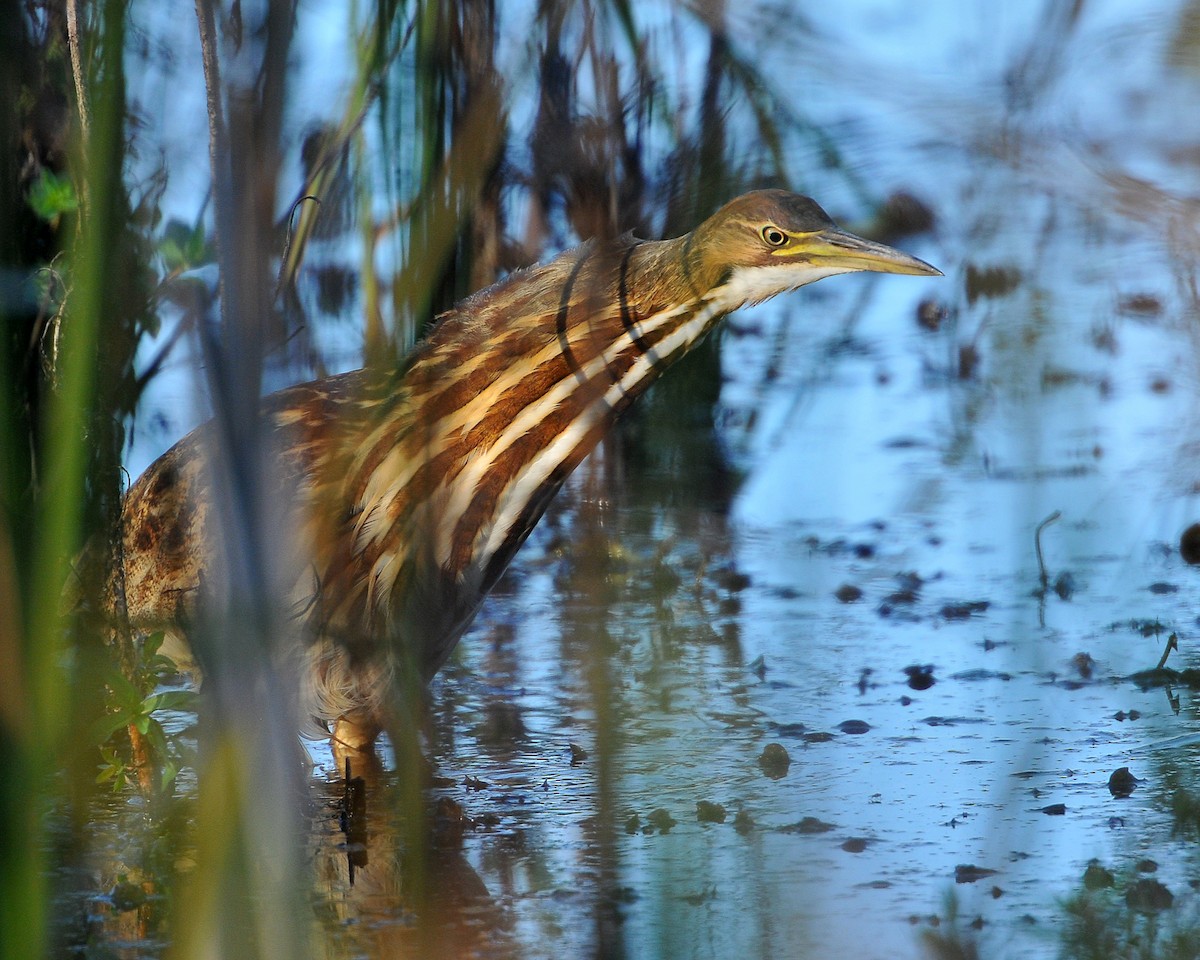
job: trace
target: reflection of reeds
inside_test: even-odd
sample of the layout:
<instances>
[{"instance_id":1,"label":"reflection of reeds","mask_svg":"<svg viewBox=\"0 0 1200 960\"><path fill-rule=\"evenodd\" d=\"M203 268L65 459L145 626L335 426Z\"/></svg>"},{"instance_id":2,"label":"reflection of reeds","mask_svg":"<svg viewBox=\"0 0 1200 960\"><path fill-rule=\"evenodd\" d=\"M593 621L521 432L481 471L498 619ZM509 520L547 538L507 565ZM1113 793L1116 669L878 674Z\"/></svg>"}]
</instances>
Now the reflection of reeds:
<instances>
[{"instance_id":1,"label":"reflection of reeds","mask_svg":"<svg viewBox=\"0 0 1200 960\"><path fill-rule=\"evenodd\" d=\"M213 456L226 557L221 608L207 610L192 638L207 671L208 703L195 832L197 867L181 882L171 858L157 858L152 886L167 890L178 956L192 956L216 944L229 955L305 955L304 890L290 706L270 656L282 631L271 590L269 480L254 468L266 443L257 414L263 369L302 328L325 319L305 285L306 255L324 220L333 238L357 229L362 251L354 273L367 361L394 364L434 313L504 272L580 237L637 228L648 233L681 233L750 181L787 180L769 86L729 49L720 3L700 17L680 7L673 30L708 38L702 76L664 54L671 42L642 29L634 3L612 0L540 5L527 50L505 48L505 18L521 14L493 0L378 5L356 27L355 74L339 121L313 142L304 184L281 184L283 156L299 135L284 128L292 74L292 12L279 3L257 12L205 2L197 4L212 136L212 229L221 282L220 321L197 308L196 322L216 424ZM33 956L44 952L51 896L45 879L56 858L86 860L90 852L84 830L97 755L87 733L102 712L103 637L112 626L63 631L59 588L86 530L115 528L124 427L144 382L134 377L133 358L141 338L155 329L151 242L164 236L154 189L135 210L123 177L130 137L148 137L129 124L124 66L128 5L113 0L81 20L75 0L50 5L36 28L7 4L0 13L0 91L24 111L0 115L0 203L5 335L0 363L0 672L0 767L18 774L0 781L0 955ZM615 882L613 786L616 725L604 664L588 667L596 718L604 881ZM648 430L706 415L718 382L715 351L693 359L668 396L673 418L648 417ZM425 838L419 777L400 786L408 863L419 864ZM79 596L99 596L122 567L113 549L84 553ZM40 816L50 803L67 804L75 830L66 853L48 854ZM68 292L38 301L21 278L40 269ZM285 253L279 196L316 197L300 206ZM596 934L602 951L616 950L618 935L600 916ZM414 767L419 745L410 730L395 747ZM513 105L526 96L538 106L520 128ZM70 34L68 68L55 72L58 42ZM659 450L684 441L666 431L645 446ZM34 214L27 198L39 182L49 198ZM68 186L55 208L52 174ZM420 888L420 868L412 866L406 883Z\"/></svg>"}]
</instances>

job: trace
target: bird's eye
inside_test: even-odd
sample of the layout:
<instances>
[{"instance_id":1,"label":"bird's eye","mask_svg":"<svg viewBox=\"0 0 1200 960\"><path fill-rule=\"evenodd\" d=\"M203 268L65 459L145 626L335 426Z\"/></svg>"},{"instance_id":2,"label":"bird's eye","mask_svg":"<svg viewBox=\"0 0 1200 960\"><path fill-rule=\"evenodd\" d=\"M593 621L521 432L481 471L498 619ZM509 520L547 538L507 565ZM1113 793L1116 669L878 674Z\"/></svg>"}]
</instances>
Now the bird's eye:
<instances>
[{"instance_id":1,"label":"bird's eye","mask_svg":"<svg viewBox=\"0 0 1200 960\"><path fill-rule=\"evenodd\" d=\"M768 224L762 228L761 235L765 242L771 246L779 247L785 244L788 239L787 235L776 226Z\"/></svg>"}]
</instances>

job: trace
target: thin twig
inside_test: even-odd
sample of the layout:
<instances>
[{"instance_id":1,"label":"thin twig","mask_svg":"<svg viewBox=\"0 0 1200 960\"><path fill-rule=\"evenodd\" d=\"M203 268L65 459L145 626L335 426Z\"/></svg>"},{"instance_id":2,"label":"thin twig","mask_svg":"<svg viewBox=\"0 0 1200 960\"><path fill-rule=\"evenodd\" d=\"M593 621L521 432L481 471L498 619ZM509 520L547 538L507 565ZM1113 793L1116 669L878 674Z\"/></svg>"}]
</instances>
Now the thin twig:
<instances>
[{"instance_id":1,"label":"thin twig","mask_svg":"<svg viewBox=\"0 0 1200 960\"><path fill-rule=\"evenodd\" d=\"M281 256L279 270L273 295L277 300L289 276L290 259L292 247L295 236L295 217L300 205L306 201L311 201L317 204L318 208L322 205L319 197L312 195L300 196L293 204L288 214L288 226L284 249ZM296 266L290 271L294 278Z\"/></svg>"},{"instance_id":2,"label":"thin twig","mask_svg":"<svg viewBox=\"0 0 1200 960\"><path fill-rule=\"evenodd\" d=\"M1044 594L1048 586L1048 574L1045 566L1041 542L1041 534L1046 527L1061 518L1061 511L1055 510L1038 525L1035 532L1035 547L1039 570L1041 588Z\"/></svg>"},{"instance_id":3,"label":"thin twig","mask_svg":"<svg viewBox=\"0 0 1200 960\"><path fill-rule=\"evenodd\" d=\"M1178 649L1177 635L1173 631L1169 636L1165 649L1156 668L1158 670L1163 670L1171 652Z\"/></svg>"}]
</instances>

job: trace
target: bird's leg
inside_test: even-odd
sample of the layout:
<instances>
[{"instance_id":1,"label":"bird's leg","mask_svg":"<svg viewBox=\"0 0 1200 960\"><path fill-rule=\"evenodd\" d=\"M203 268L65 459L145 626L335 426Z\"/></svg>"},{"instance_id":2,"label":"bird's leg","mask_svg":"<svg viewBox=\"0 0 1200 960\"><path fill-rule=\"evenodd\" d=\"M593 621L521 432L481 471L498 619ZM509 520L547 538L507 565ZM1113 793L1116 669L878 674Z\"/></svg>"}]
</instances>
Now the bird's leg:
<instances>
[{"instance_id":1,"label":"bird's leg","mask_svg":"<svg viewBox=\"0 0 1200 960\"><path fill-rule=\"evenodd\" d=\"M373 752L373 745L381 730L380 724L372 720L348 719L343 717L335 721L331 738L335 754L339 752Z\"/></svg>"}]
</instances>

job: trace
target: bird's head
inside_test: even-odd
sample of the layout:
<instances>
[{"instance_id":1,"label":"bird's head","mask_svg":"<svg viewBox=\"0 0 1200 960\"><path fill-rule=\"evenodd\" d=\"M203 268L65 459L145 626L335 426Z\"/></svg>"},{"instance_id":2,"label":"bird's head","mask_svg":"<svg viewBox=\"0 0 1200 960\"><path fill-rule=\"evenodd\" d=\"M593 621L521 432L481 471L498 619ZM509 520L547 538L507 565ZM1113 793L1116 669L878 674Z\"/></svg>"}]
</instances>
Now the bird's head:
<instances>
[{"instance_id":1,"label":"bird's head","mask_svg":"<svg viewBox=\"0 0 1200 960\"><path fill-rule=\"evenodd\" d=\"M831 275L859 271L932 276L941 276L941 272L929 264L893 248L857 236L839 228L817 203L808 197L780 190L764 190L747 193L726 204L685 238L684 255L689 283L728 309L756 303Z\"/></svg>"}]
</instances>

